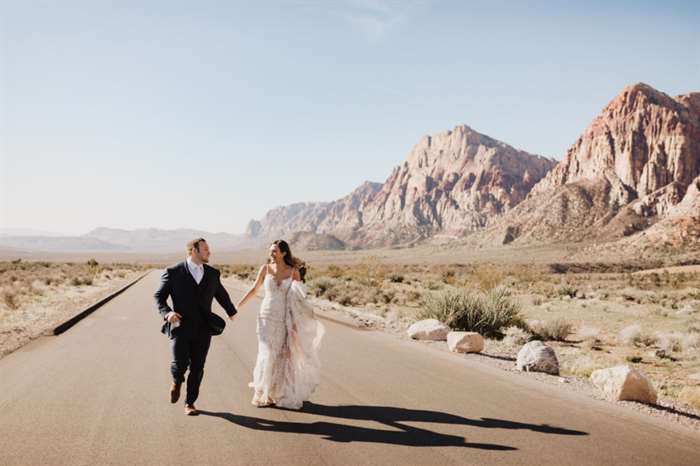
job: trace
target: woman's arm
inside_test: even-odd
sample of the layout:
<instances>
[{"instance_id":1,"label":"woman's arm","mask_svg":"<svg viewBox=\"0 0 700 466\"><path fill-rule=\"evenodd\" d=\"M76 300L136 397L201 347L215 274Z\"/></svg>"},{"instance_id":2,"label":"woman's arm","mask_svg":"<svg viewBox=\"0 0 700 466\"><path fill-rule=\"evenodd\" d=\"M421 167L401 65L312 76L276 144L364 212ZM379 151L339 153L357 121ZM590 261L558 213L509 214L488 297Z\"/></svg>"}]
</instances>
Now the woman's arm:
<instances>
[{"instance_id":1,"label":"woman's arm","mask_svg":"<svg viewBox=\"0 0 700 466\"><path fill-rule=\"evenodd\" d=\"M262 284L264 279L267 272L267 265L265 264L260 267L256 280L254 284L239 302L236 306L239 309L254 295Z\"/></svg>"}]
</instances>

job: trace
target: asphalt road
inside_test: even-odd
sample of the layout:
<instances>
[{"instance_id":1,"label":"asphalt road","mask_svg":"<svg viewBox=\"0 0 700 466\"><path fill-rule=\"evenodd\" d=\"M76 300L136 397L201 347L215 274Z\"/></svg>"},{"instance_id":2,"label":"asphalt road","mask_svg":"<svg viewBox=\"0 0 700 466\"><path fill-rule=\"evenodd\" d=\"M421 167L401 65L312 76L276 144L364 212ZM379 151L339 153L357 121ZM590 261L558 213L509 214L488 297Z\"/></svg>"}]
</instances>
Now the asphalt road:
<instances>
[{"instance_id":1,"label":"asphalt road","mask_svg":"<svg viewBox=\"0 0 700 466\"><path fill-rule=\"evenodd\" d=\"M169 404L169 352L167 339L159 333L160 321L151 298L160 276L157 270L59 337L43 337L0 360L0 465L266 465L414 465L486 464L561 465L700 465L700 436L675 424L508 373L464 358L378 332L357 330L326 321L327 332L322 353L323 371L322 384L301 412L251 406L249 386L256 353L255 314L260 301L253 300L211 345L198 407L204 414L194 417L184 416L182 404ZM230 289L235 300L243 290Z\"/></svg>"}]
</instances>

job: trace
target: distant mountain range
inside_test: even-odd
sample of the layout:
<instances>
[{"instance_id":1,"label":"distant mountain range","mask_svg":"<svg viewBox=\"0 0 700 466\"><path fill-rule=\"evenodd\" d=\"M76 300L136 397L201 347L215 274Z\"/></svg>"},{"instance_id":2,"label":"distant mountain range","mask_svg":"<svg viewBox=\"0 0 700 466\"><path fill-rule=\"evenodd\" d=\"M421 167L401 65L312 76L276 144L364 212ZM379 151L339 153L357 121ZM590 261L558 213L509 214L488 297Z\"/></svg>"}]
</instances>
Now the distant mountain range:
<instances>
[{"instance_id":1,"label":"distant mountain range","mask_svg":"<svg viewBox=\"0 0 700 466\"><path fill-rule=\"evenodd\" d=\"M204 237L215 250L226 250L239 249L256 245L257 243L244 235L235 235L227 233L213 233L199 230L185 229L166 230L153 228L129 230L100 227L80 236L46 236L34 235L30 236L22 235L0 236L0 246L17 250L34 251L59 252L169 252L184 251L187 241L197 237Z\"/></svg>"},{"instance_id":2,"label":"distant mountain range","mask_svg":"<svg viewBox=\"0 0 700 466\"><path fill-rule=\"evenodd\" d=\"M148 229L126 230L99 228L79 237L59 237L44 235L0 235L0 246L19 249L53 251L178 251L192 237L203 236L218 250L259 246L272 239L286 238L298 248L338 250L444 242L481 247L509 244L528 245L595 240L598 245L583 252L589 258L606 248L633 254L650 250L700 250L700 92L672 97L641 82L627 87L608 103L569 149L560 162L521 150L462 125L443 133L423 137L383 183L367 181L346 196L331 202L299 203L273 208L260 219L250 221L243 236L183 229L175 230Z\"/></svg>"},{"instance_id":3,"label":"distant mountain range","mask_svg":"<svg viewBox=\"0 0 700 466\"><path fill-rule=\"evenodd\" d=\"M365 183L346 197L328 203L296 204L272 209L259 221L251 220L246 233L253 238L280 237L303 231L306 242L310 242L310 235L324 235L321 244L359 248L452 240L481 246L542 244L555 241L574 242L594 239L602 243L615 243L633 253L640 247L700 248L700 213L698 195L700 180L700 96L698 92L672 97L645 84L640 83L626 87L602 110L559 162L519 150L463 125L445 133L424 137L412 150L404 163L395 168L384 183Z\"/></svg>"}]
</instances>

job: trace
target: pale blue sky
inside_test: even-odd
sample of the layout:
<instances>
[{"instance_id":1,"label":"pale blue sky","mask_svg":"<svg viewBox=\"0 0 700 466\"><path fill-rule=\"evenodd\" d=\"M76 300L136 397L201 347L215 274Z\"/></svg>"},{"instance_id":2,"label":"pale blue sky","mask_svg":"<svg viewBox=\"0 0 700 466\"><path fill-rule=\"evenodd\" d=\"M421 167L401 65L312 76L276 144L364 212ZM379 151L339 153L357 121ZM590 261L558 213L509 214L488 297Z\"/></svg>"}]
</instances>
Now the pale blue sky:
<instances>
[{"instance_id":1,"label":"pale blue sky","mask_svg":"<svg viewBox=\"0 0 700 466\"><path fill-rule=\"evenodd\" d=\"M343 196L365 180L383 181L422 135L447 130L461 123L519 148L559 159L592 119L626 84L643 81L671 95L700 90L700 2L627 2L309 1L231 2L200 1L0 1L2 28L0 82L2 227L30 228L74 234L96 227L188 227L240 233L251 218L259 218L271 207L294 202L330 200Z\"/></svg>"}]
</instances>

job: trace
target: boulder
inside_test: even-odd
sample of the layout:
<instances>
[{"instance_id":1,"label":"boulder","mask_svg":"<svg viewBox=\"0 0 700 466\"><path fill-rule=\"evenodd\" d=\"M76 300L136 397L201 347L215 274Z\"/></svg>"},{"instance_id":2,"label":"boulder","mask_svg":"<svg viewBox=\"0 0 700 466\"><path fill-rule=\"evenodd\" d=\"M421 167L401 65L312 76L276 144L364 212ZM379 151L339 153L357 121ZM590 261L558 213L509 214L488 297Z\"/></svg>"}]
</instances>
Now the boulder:
<instances>
[{"instance_id":1,"label":"boulder","mask_svg":"<svg viewBox=\"0 0 700 466\"><path fill-rule=\"evenodd\" d=\"M536 340L527 343L521 348L517 355L516 365L518 370L532 372L542 372L554 375L559 375L559 364L554 349L546 345L542 341Z\"/></svg>"},{"instance_id":2,"label":"boulder","mask_svg":"<svg viewBox=\"0 0 700 466\"><path fill-rule=\"evenodd\" d=\"M484 339L479 333L475 332L454 331L447 333L447 344L451 352L466 353L477 353L482 351L484 347Z\"/></svg>"},{"instance_id":3,"label":"boulder","mask_svg":"<svg viewBox=\"0 0 700 466\"><path fill-rule=\"evenodd\" d=\"M657 395L653 386L647 377L640 371L632 367L625 365L615 367L597 370L591 374L591 379L594 385L600 389L608 396L615 400L639 401L645 403L655 404L657 399Z\"/></svg>"},{"instance_id":4,"label":"boulder","mask_svg":"<svg viewBox=\"0 0 700 466\"><path fill-rule=\"evenodd\" d=\"M449 327L443 323L435 319L426 319L414 323L408 328L407 333L410 338L421 340L433 340L444 341L450 331Z\"/></svg>"}]
</instances>

